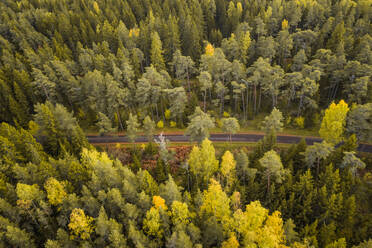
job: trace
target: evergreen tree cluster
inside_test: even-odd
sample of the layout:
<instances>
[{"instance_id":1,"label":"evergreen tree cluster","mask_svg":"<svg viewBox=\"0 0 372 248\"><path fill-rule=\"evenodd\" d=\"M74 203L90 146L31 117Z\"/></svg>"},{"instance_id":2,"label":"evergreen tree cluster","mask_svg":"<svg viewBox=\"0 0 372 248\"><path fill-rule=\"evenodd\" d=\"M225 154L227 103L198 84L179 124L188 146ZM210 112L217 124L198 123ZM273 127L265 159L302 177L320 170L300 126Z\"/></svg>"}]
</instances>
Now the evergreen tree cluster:
<instances>
[{"instance_id":1,"label":"evergreen tree cluster","mask_svg":"<svg viewBox=\"0 0 372 248\"><path fill-rule=\"evenodd\" d=\"M36 110L34 105L47 101L67 107L84 128L96 126L100 133L125 129L129 112L136 113L141 121L148 115L156 122L170 120L173 126L183 127L196 105L220 118L226 110L241 120L253 119L257 113L270 111L274 107L280 108L287 116L303 116L305 128L317 125L322 108L326 107L334 100L345 99L349 104L354 103L363 109L369 109L364 105L371 101L372 43L371 24L372 6L369 0L322 1L318 0L253 0L200 0L158 0L69 0L63 1L5 0L0 2L0 121L26 128ZM165 114L168 109L172 112L168 119Z\"/></svg>"},{"instance_id":2,"label":"evergreen tree cluster","mask_svg":"<svg viewBox=\"0 0 372 248\"><path fill-rule=\"evenodd\" d=\"M357 248L370 247L372 209L370 161L359 158L355 152L357 139L353 135L336 149L326 143L307 146L304 140L288 149L278 150L275 134L268 134L250 153L244 148L231 151L224 150L220 156L207 138L198 146L194 146L185 160L177 162L177 171L169 171L169 150L163 140L158 141L159 149L133 150L133 165L123 164L117 159L86 145L83 138L75 155L63 148L59 154L49 148L52 143L48 140L44 146L37 142L29 131L3 123L0 128L0 245L4 247L211 247L320 247ZM159 157L156 167L150 170L143 169L142 158L146 153ZM62 147L64 139L60 137L52 137Z\"/></svg>"}]
</instances>

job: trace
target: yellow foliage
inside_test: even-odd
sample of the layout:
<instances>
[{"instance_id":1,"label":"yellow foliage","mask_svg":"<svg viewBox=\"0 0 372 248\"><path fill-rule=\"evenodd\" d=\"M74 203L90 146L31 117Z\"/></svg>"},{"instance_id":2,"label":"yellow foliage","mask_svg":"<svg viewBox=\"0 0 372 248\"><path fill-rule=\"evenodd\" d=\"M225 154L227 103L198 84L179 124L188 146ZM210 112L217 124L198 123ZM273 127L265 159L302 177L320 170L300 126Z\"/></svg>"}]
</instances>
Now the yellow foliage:
<instances>
[{"instance_id":1,"label":"yellow foliage","mask_svg":"<svg viewBox=\"0 0 372 248\"><path fill-rule=\"evenodd\" d=\"M163 234L163 230L161 228L161 224L160 215L158 209L151 207L151 208L148 212L147 210L146 216L143 222L143 228L145 232L149 235L150 235L159 239L161 239Z\"/></svg>"},{"instance_id":2,"label":"yellow foliage","mask_svg":"<svg viewBox=\"0 0 372 248\"><path fill-rule=\"evenodd\" d=\"M216 126L220 128L222 127L222 123L221 119L216 118L218 119L214 120L216 121Z\"/></svg>"},{"instance_id":3,"label":"yellow foliage","mask_svg":"<svg viewBox=\"0 0 372 248\"><path fill-rule=\"evenodd\" d=\"M99 14L100 13L100 9L98 4L95 0L93 3L93 7L96 13Z\"/></svg>"},{"instance_id":4,"label":"yellow foliage","mask_svg":"<svg viewBox=\"0 0 372 248\"><path fill-rule=\"evenodd\" d=\"M221 248L238 248L239 246L239 242L237 240L235 235L233 234L232 234L229 239L223 242Z\"/></svg>"},{"instance_id":5,"label":"yellow foliage","mask_svg":"<svg viewBox=\"0 0 372 248\"><path fill-rule=\"evenodd\" d=\"M196 176L200 180L205 184L207 184L212 175L218 170L218 161L215 157L215 150L212 144L213 143L206 138L202 143L201 148L194 146L189 156L188 162L190 167L190 172Z\"/></svg>"},{"instance_id":6,"label":"yellow foliage","mask_svg":"<svg viewBox=\"0 0 372 248\"><path fill-rule=\"evenodd\" d=\"M239 209L241 204L241 199L240 192L235 191L231 196L230 198L231 200L231 204L234 210L235 211Z\"/></svg>"},{"instance_id":7,"label":"yellow foliage","mask_svg":"<svg viewBox=\"0 0 372 248\"><path fill-rule=\"evenodd\" d=\"M277 211L270 215L268 210L262 207L259 201L255 201L246 206L246 211L244 212L239 209L234 213L234 225L237 232L241 235L243 239L243 243L245 247L250 247L255 244L258 247L272 247L274 248L285 247L285 239L283 226L283 222L280 216L280 212Z\"/></svg>"},{"instance_id":8,"label":"yellow foliage","mask_svg":"<svg viewBox=\"0 0 372 248\"><path fill-rule=\"evenodd\" d=\"M239 15L242 13L243 9L241 2L238 2L237 5L237 10Z\"/></svg>"},{"instance_id":9,"label":"yellow foliage","mask_svg":"<svg viewBox=\"0 0 372 248\"><path fill-rule=\"evenodd\" d=\"M97 164L97 163L106 164L111 164L114 162L108 157L107 153L103 152L100 152L96 150L90 150L85 148L84 147L82 151L81 158L82 164L89 168L90 168Z\"/></svg>"},{"instance_id":10,"label":"yellow foliage","mask_svg":"<svg viewBox=\"0 0 372 248\"><path fill-rule=\"evenodd\" d=\"M190 213L187 205L188 204L177 201L173 201L172 206L171 214L173 223L175 226L179 224L185 224L185 225L190 223Z\"/></svg>"},{"instance_id":11,"label":"yellow foliage","mask_svg":"<svg viewBox=\"0 0 372 248\"><path fill-rule=\"evenodd\" d=\"M67 194L64 189L64 184L59 182L59 181L54 178L50 178L45 182L44 186L45 190L46 190L48 199L50 203L51 204L55 206L61 204L66 196L67 196Z\"/></svg>"},{"instance_id":12,"label":"yellow foliage","mask_svg":"<svg viewBox=\"0 0 372 248\"><path fill-rule=\"evenodd\" d=\"M138 37L140 32L140 29L138 28L133 28L129 30L129 35L130 39L132 37Z\"/></svg>"},{"instance_id":13,"label":"yellow foliage","mask_svg":"<svg viewBox=\"0 0 372 248\"><path fill-rule=\"evenodd\" d=\"M93 222L93 218L89 216L86 216L83 210L78 208L75 208L70 215L70 222L68 226L71 231L71 239L77 238L77 237L83 240L89 239L90 238L90 234L92 233L94 228L92 222Z\"/></svg>"},{"instance_id":14,"label":"yellow foliage","mask_svg":"<svg viewBox=\"0 0 372 248\"><path fill-rule=\"evenodd\" d=\"M213 56L214 54L214 48L212 44L208 43L205 48L205 54L209 56Z\"/></svg>"},{"instance_id":15,"label":"yellow foliage","mask_svg":"<svg viewBox=\"0 0 372 248\"><path fill-rule=\"evenodd\" d=\"M29 121L28 125L29 131L32 135L36 135L39 129L39 127L37 123L31 120L32 121Z\"/></svg>"},{"instance_id":16,"label":"yellow foliage","mask_svg":"<svg viewBox=\"0 0 372 248\"><path fill-rule=\"evenodd\" d=\"M235 170L236 162L233 155L230 151L226 151L222 157L221 166L221 174L225 177L229 177L231 173Z\"/></svg>"},{"instance_id":17,"label":"yellow foliage","mask_svg":"<svg viewBox=\"0 0 372 248\"><path fill-rule=\"evenodd\" d=\"M177 123L173 121L170 122L170 127L173 127L171 128L176 127Z\"/></svg>"},{"instance_id":18,"label":"yellow foliage","mask_svg":"<svg viewBox=\"0 0 372 248\"><path fill-rule=\"evenodd\" d=\"M251 44L251 40L250 33L251 32L247 31L246 31L243 36L242 34L241 43L241 47L242 55L244 59L247 59L248 51Z\"/></svg>"},{"instance_id":19,"label":"yellow foliage","mask_svg":"<svg viewBox=\"0 0 372 248\"><path fill-rule=\"evenodd\" d=\"M31 201L39 199L41 196L42 198L42 193L39 189L39 186L36 184L30 185L26 184L18 183L16 187L16 191L17 197L21 200L28 201L32 202Z\"/></svg>"},{"instance_id":20,"label":"yellow foliage","mask_svg":"<svg viewBox=\"0 0 372 248\"><path fill-rule=\"evenodd\" d=\"M288 22L285 18L282 22L282 30L289 28L288 27Z\"/></svg>"},{"instance_id":21,"label":"yellow foliage","mask_svg":"<svg viewBox=\"0 0 372 248\"><path fill-rule=\"evenodd\" d=\"M215 180L211 178L208 190L203 192L203 203L200 208L201 213L210 216L215 216L216 220L222 223L224 229L227 233L231 228L232 220L230 216L231 213L230 208L230 200L226 194L222 189L221 185Z\"/></svg>"},{"instance_id":22,"label":"yellow foliage","mask_svg":"<svg viewBox=\"0 0 372 248\"><path fill-rule=\"evenodd\" d=\"M165 201L162 197L158 196L153 196L153 203L156 209L161 208L166 211L167 209L167 205L166 207Z\"/></svg>"},{"instance_id":23,"label":"yellow foliage","mask_svg":"<svg viewBox=\"0 0 372 248\"><path fill-rule=\"evenodd\" d=\"M164 113L164 115L167 121L168 120L169 120L171 116L171 113L170 109L166 109Z\"/></svg>"},{"instance_id":24,"label":"yellow foliage","mask_svg":"<svg viewBox=\"0 0 372 248\"><path fill-rule=\"evenodd\" d=\"M326 141L333 144L336 144L342 141L345 127L346 123L346 117L349 110L348 104L342 100L338 104L332 103L326 111L322 121L320 130L319 131L320 136Z\"/></svg>"},{"instance_id":25,"label":"yellow foliage","mask_svg":"<svg viewBox=\"0 0 372 248\"><path fill-rule=\"evenodd\" d=\"M230 115L228 112L224 111L223 113L223 117L227 118L231 116Z\"/></svg>"},{"instance_id":26,"label":"yellow foliage","mask_svg":"<svg viewBox=\"0 0 372 248\"><path fill-rule=\"evenodd\" d=\"M302 128L303 130L304 126L304 117L300 117L302 116L295 118L294 121L297 127Z\"/></svg>"},{"instance_id":27,"label":"yellow foliage","mask_svg":"<svg viewBox=\"0 0 372 248\"><path fill-rule=\"evenodd\" d=\"M157 127L160 129L164 128L164 122L160 120L160 121L157 122Z\"/></svg>"}]
</instances>

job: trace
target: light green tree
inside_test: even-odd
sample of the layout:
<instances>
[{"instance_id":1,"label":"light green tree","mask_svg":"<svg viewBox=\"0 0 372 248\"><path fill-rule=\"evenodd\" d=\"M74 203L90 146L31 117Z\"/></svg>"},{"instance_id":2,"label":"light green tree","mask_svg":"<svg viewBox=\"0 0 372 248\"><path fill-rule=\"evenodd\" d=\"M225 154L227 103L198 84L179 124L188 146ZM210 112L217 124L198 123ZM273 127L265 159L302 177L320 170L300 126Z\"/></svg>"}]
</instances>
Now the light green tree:
<instances>
[{"instance_id":1,"label":"light green tree","mask_svg":"<svg viewBox=\"0 0 372 248\"><path fill-rule=\"evenodd\" d=\"M195 177L193 178L196 182L196 186L201 185L199 186L205 187L214 173L218 171L218 161L215 156L215 150L211 142L206 138L202 143L200 149L198 146L194 146L189 156L188 163L191 174Z\"/></svg>"},{"instance_id":2,"label":"light green tree","mask_svg":"<svg viewBox=\"0 0 372 248\"><path fill-rule=\"evenodd\" d=\"M269 150L271 151L266 152L263 157L259 160L260 165L265 169L264 173L267 179L267 191L269 192L271 182L271 178L274 177L277 183L281 183L283 181L285 174L286 176L286 171L283 167L280 157L274 150Z\"/></svg>"},{"instance_id":3,"label":"light green tree","mask_svg":"<svg viewBox=\"0 0 372 248\"><path fill-rule=\"evenodd\" d=\"M215 127L214 120L208 114L203 112L200 108L201 107L196 107L194 113L190 116L189 117L190 121L185 133L186 135L190 135L190 140L192 141L196 141L200 142L209 137L209 131L210 129Z\"/></svg>"},{"instance_id":4,"label":"light green tree","mask_svg":"<svg viewBox=\"0 0 372 248\"><path fill-rule=\"evenodd\" d=\"M372 124L371 126L372 118L372 103L362 105L358 105L351 109L351 110L347 117L347 122L346 129L349 134L355 134L360 142L361 141L372 143Z\"/></svg>"},{"instance_id":5,"label":"light green tree","mask_svg":"<svg viewBox=\"0 0 372 248\"><path fill-rule=\"evenodd\" d=\"M207 91L211 89L212 87L212 77L209 72L205 71L202 71L198 77L198 79L201 85L200 87L203 93L203 105L204 113L206 110L206 103Z\"/></svg>"},{"instance_id":6,"label":"light green tree","mask_svg":"<svg viewBox=\"0 0 372 248\"><path fill-rule=\"evenodd\" d=\"M148 142L152 142L153 141L154 131L155 133L155 128L156 126L154 121L148 116L146 116L143 122L143 129L146 136L148 140Z\"/></svg>"},{"instance_id":7,"label":"light green tree","mask_svg":"<svg viewBox=\"0 0 372 248\"><path fill-rule=\"evenodd\" d=\"M342 163L341 162L341 167L345 168L349 168L353 175L354 176L358 175L357 174L357 170L360 169L364 169L366 166L366 164L357 157L355 156L355 152L344 152L344 155Z\"/></svg>"},{"instance_id":8,"label":"light green tree","mask_svg":"<svg viewBox=\"0 0 372 248\"><path fill-rule=\"evenodd\" d=\"M173 55L173 59L172 64L175 75L177 79L182 80L187 79L188 90L191 91L190 81L190 77L194 74L196 70L195 67L195 63L191 58L190 56L184 56L182 55L180 50L177 50Z\"/></svg>"},{"instance_id":9,"label":"light green tree","mask_svg":"<svg viewBox=\"0 0 372 248\"><path fill-rule=\"evenodd\" d=\"M282 113L278 109L274 107L270 115L265 117L265 119L263 122L262 128L267 134L273 132L278 132L282 131L283 127L283 117Z\"/></svg>"},{"instance_id":10,"label":"light green tree","mask_svg":"<svg viewBox=\"0 0 372 248\"><path fill-rule=\"evenodd\" d=\"M105 133L116 132L117 130L117 129L112 127L112 123L110 119L104 114L100 112L98 114L98 121L96 125L99 127L99 134L102 135L107 134Z\"/></svg>"},{"instance_id":11,"label":"light green tree","mask_svg":"<svg viewBox=\"0 0 372 248\"><path fill-rule=\"evenodd\" d=\"M305 161L308 167L310 168L316 166L317 168L317 174L319 174L319 168L321 160L323 160L327 158L334 149L334 147L330 144L325 141L321 142L323 143L318 143L316 142L312 145L307 147L304 153L305 157Z\"/></svg>"},{"instance_id":12,"label":"light green tree","mask_svg":"<svg viewBox=\"0 0 372 248\"><path fill-rule=\"evenodd\" d=\"M136 115L132 115L132 113L130 113L128 121L126 121L127 129L127 136L129 141L133 143L134 143L137 136L137 134L139 131L140 125L138 122L137 117Z\"/></svg>"},{"instance_id":13,"label":"light green tree","mask_svg":"<svg viewBox=\"0 0 372 248\"><path fill-rule=\"evenodd\" d=\"M229 117L231 118L226 118L222 119L222 131L229 134L229 139L231 143L232 140L232 134L236 134L240 129L240 127L239 123L237 119L233 117Z\"/></svg>"},{"instance_id":14,"label":"light green tree","mask_svg":"<svg viewBox=\"0 0 372 248\"><path fill-rule=\"evenodd\" d=\"M169 89L165 90L171 103L170 109L171 117L176 119L180 119L181 122L182 120L182 116L184 112L186 106L187 100L187 98L185 90L183 87L175 87L177 88Z\"/></svg>"}]
</instances>

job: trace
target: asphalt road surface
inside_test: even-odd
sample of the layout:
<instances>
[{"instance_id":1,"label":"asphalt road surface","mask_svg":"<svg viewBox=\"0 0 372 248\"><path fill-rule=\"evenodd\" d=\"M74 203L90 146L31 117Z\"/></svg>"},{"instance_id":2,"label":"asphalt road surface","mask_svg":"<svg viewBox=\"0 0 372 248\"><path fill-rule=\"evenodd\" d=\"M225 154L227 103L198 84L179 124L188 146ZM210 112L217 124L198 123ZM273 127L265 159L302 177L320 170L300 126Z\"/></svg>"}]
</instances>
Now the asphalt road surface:
<instances>
[{"instance_id":1,"label":"asphalt road surface","mask_svg":"<svg viewBox=\"0 0 372 248\"><path fill-rule=\"evenodd\" d=\"M127 143L128 141L127 137L123 136L87 136L89 142L93 144L121 143ZM232 136L232 142L257 142L263 138L264 134L236 134ZM277 135L277 143L290 144L295 144L299 142L303 137L299 136L283 135ZM188 142L190 137L180 134L172 134L170 135L164 135L169 141L174 142ZM211 134L209 138L211 141L222 142L229 142L229 135L225 134ZM372 153L372 144L360 144L358 148L359 151ZM311 145L315 142L321 142L322 140L321 138L311 137L305 137L305 140L308 145ZM136 140L136 142L147 142L147 138L144 136L139 136Z\"/></svg>"}]
</instances>

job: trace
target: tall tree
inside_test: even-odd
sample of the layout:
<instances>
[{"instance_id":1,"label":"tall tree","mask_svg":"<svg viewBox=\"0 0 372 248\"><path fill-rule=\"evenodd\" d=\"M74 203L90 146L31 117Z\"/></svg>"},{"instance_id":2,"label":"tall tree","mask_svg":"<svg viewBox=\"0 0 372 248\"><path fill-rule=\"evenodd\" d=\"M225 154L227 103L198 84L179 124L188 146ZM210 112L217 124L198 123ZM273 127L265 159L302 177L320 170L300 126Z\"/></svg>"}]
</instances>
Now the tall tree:
<instances>
[{"instance_id":1,"label":"tall tree","mask_svg":"<svg viewBox=\"0 0 372 248\"><path fill-rule=\"evenodd\" d=\"M137 134L139 131L140 125L138 122L137 117L136 115L132 115L132 113L129 114L129 118L126 122L127 128L127 134L128 140L132 143L134 143L136 139L137 135Z\"/></svg>"},{"instance_id":2,"label":"tall tree","mask_svg":"<svg viewBox=\"0 0 372 248\"><path fill-rule=\"evenodd\" d=\"M173 55L172 65L174 73L177 79L182 80L187 79L188 90L191 91L190 80L191 76L192 77L196 70L194 61L188 56L182 56L181 51L177 50Z\"/></svg>"},{"instance_id":3,"label":"tall tree","mask_svg":"<svg viewBox=\"0 0 372 248\"><path fill-rule=\"evenodd\" d=\"M199 143L204 140L204 139L209 137L209 131L210 129L215 127L214 120L209 115L209 114L203 112L200 108L201 107L196 107L194 113L190 116L189 117L190 122L189 123L185 133L186 135L190 135L190 140L193 141L198 141Z\"/></svg>"},{"instance_id":4,"label":"tall tree","mask_svg":"<svg viewBox=\"0 0 372 248\"><path fill-rule=\"evenodd\" d=\"M266 152L263 157L259 160L260 165L264 168L264 173L267 179L267 193L270 190L271 178L274 177L277 183L281 183L283 180L286 173L286 171L283 167L280 157L274 150L269 150L271 151Z\"/></svg>"},{"instance_id":5,"label":"tall tree","mask_svg":"<svg viewBox=\"0 0 372 248\"><path fill-rule=\"evenodd\" d=\"M162 43L160 39L159 35L155 30L151 35L151 41L152 39L151 46L151 58L150 56L151 62L158 71L166 69L164 60L163 56L163 52Z\"/></svg>"},{"instance_id":6,"label":"tall tree","mask_svg":"<svg viewBox=\"0 0 372 248\"><path fill-rule=\"evenodd\" d=\"M283 117L282 113L278 109L274 107L270 115L265 117L265 119L263 122L262 128L267 134L271 132L278 132L282 131L283 127Z\"/></svg>"},{"instance_id":7,"label":"tall tree","mask_svg":"<svg viewBox=\"0 0 372 248\"><path fill-rule=\"evenodd\" d=\"M329 143L336 144L343 140L343 136L345 128L347 114L349 110L348 104L342 100L337 104L333 103L326 109L325 114L323 118L319 132L320 136Z\"/></svg>"},{"instance_id":8,"label":"tall tree","mask_svg":"<svg viewBox=\"0 0 372 248\"><path fill-rule=\"evenodd\" d=\"M366 166L366 164L357 157L355 156L355 152L344 152L344 155L343 160L340 167L349 168L353 175L354 176L358 175L357 174L357 170L360 169L364 169Z\"/></svg>"},{"instance_id":9,"label":"tall tree","mask_svg":"<svg viewBox=\"0 0 372 248\"><path fill-rule=\"evenodd\" d=\"M349 134L354 134L357 136L358 140L366 142L371 142L372 140L372 127L370 124L372 121L372 103L362 105L358 105L350 110L350 112L347 117L347 122L346 129Z\"/></svg>"},{"instance_id":10,"label":"tall tree","mask_svg":"<svg viewBox=\"0 0 372 248\"><path fill-rule=\"evenodd\" d=\"M212 77L209 72L205 71L203 71L203 73L202 71L198 77L198 79L201 85L200 87L203 92L203 109L205 113L206 111L206 103L207 91L212 89Z\"/></svg>"},{"instance_id":11,"label":"tall tree","mask_svg":"<svg viewBox=\"0 0 372 248\"><path fill-rule=\"evenodd\" d=\"M312 145L307 147L304 153L306 163L309 168L316 166L317 168L317 175L319 175L319 169L320 163L321 161L326 159L334 149L333 146L325 141L321 142L323 143L318 143L316 142Z\"/></svg>"},{"instance_id":12,"label":"tall tree","mask_svg":"<svg viewBox=\"0 0 372 248\"><path fill-rule=\"evenodd\" d=\"M147 115L143 121L143 129L146 136L147 136L148 142L152 142L155 130L155 122L148 116Z\"/></svg>"},{"instance_id":13,"label":"tall tree","mask_svg":"<svg viewBox=\"0 0 372 248\"><path fill-rule=\"evenodd\" d=\"M96 125L99 127L99 134L102 135L106 134L107 133L114 132L118 129L112 127L112 123L110 119L104 114L100 112L98 114L98 121Z\"/></svg>"},{"instance_id":14,"label":"tall tree","mask_svg":"<svg viewBox=\"0 0 372 248\"><path fill-rule=\"evenodd\" d=\"M209 180L218 169L218 161L215 157L215 150L211 142L206 138L202 143L200 149L198 146L194 146L189 156L188 163L191 172L194 176L194 180L196 184L195 186L200 186L200 188L205 188L209 181Z\"/></svg>"},{"instance_id":15,"label":"tall tree","mask_svg":"<svg viewBox=\"0 0 372 248\"><path fill-rule=\"evenodd\" d=\"M231 118L226 118L222 119L222 131L229 134L229 139L231 143L232 140L232 134L233 134L237 133L240 129L240 126L238 121L236 118L230 117Z\"/></svg>"},{"instance_id":16,"label":"tall tree","mask_svg":"<svg viewBox=\"0 0 372 248\"><path fill-rule=\"evenodd\" d=\"M171 115L172 118L178 119L182 124L182 117L186 106L187 100L187 98L185 90L183 87L177 87L175 88L166 90L167 93L170 101L172 103L170 107Z\"/></svg>"}]
</instances>

